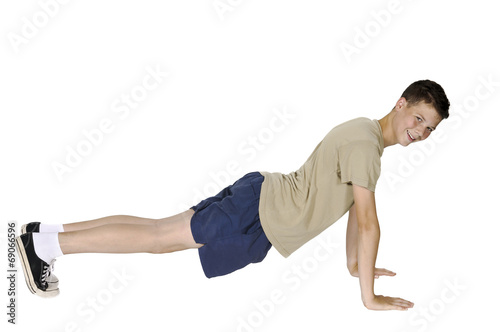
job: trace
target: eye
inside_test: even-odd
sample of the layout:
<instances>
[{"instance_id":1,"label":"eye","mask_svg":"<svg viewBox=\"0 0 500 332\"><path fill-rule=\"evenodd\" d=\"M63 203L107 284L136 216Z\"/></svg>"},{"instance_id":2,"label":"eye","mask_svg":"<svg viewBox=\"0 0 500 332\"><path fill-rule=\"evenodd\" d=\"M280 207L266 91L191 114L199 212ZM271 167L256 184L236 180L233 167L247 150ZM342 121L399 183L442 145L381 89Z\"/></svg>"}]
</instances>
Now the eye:
<instances>
[{"instance_id":1,"label":"eye","mask_svg":"<svg viewBox=\"0 0 500 332\"><path fill-rule=\"evenodd\" d=\"M429 133L433 131L433 129L429 127L426 129L430 132Z\"/></svg>"},{"instance_id":2,"label":"eye","mask_svg":"<svg viewBox=\"0 0 500 332\"><path fill-rule=\"evenodd\" d=\"M417 116L416 117L418 122L422 122L422 118L421 118Z\"/></svg>"}]
</instances>

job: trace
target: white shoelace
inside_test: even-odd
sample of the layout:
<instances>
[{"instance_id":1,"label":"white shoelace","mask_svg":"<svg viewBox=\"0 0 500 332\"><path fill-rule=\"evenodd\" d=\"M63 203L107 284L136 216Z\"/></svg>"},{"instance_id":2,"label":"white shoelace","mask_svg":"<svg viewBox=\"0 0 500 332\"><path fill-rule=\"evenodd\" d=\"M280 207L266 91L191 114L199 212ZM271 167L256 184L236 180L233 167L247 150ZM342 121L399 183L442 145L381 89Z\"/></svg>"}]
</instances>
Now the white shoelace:
<instances>
[{"instance_id":1,"label":"white shoelace","mask_svg":"<svg viewBox=\"0 0 500 332\"><path fill-rule=\"evenodd\" d=\"M48 272L48 276L50 276L50 275L54 270L54 268L55 270L54 265L56 261L56 259L54 259L50 262L49 266L50 268Z\"/></svg>"},{"instance_id":2,"label":"white shoelace","mask_svg":"<svg viewBox=\"0 0 500 332\"><path fill-rule=\"evenodd\" d=\"M54 272L54 264L56 260L54 258L48 265L44 265L42 273L41 281L44 285L45 284L48 282L46 281L50 275L53 270Z\"/></svg>"}]
</instances>

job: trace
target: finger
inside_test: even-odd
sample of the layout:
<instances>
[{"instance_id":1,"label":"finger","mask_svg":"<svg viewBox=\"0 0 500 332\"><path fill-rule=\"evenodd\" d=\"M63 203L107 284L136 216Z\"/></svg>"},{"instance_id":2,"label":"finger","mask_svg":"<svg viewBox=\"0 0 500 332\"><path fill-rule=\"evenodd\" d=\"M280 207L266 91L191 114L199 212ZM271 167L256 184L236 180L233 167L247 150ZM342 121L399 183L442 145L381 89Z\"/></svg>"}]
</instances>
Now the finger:
<instances>
[{"instance_id":1,"label":"finger","mask_svg":"<svg viewBox=\"0 0 500 332\"><path fill-rule=\"evenodd\" d=\"M393 310L404 311L408 310L408 308L403 306L395 305L391 305L389 308L389 310Z\"/></svg>"},{"instance_id":2,"label":"finger","mask_svg":"<svg viewBox=\"0 0 500 332\"><path fill-rule=\"evenodd\" d=\"M391 305L389 309L390 310L406 311L409 309L408 307L396 305Z\"/></svg>"},{"instance_id":3,"label":"finger","mask_svg":"<svg viewBox=\"0 0 500 332\"><path fill-rule=\"evenodd\" d=\"M395 303L391 302L388 309L391 310L398 310L402 311L410 309L406 306L402 305L398 303Z\"/></svg>"},{"instance_id":4,"label":"finger","mask_svg":"<svg viewBox=\"0 0 500 332\"><path fill-rule=\"evenodd\" d=\"M396 274L397 273L384 269L376 269L375 274L375 275L382 276L395 276Z\"/></svg>"},{"instance_id":5,"label":"finger","mask_svg":"<svg viewBox=\"0 0 500 332\"><path fill-rule=\"evenodd\" d=\"M399 298L393 298L393 304L396 305L407 308L412 308L414 304L412 302Z\"/></svg>"},{"instance_id":6,"label":"finger","mask_svg":"<svg viewBox=\"0 0 500 332\"><path fill-rule=\"evenodd\" d=\"M392 271L386 269L382 269L386 276L387 275L396 275L396 273Z\"/></svg>"},{"instance_id":7,"label":"finger","mask_svg":"<svg viewBox=\"0 0 500 332\"><path fill-rule=\"evenodd\" d=\"M376 273L374 274L378 279L378 277L383 276L388 276L392 277L395 275L391 274L381 273Z\"/></svg>"}]
</instances>

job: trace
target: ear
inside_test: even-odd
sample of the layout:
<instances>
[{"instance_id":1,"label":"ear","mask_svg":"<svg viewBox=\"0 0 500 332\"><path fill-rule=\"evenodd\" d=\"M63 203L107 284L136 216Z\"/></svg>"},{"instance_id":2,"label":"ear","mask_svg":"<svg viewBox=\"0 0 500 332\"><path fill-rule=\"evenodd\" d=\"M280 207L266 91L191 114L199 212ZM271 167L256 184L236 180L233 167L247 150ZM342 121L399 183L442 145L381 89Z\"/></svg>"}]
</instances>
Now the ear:
<instances>
[{"instance_id":1,"label":"ear","mask_svg":"<svg viewBox=\"0 0 500 332\"><path fill-rule=\"evenodd\" d=\"M405 98L403 97L401 97L397 102L395 106L395 110L398 111L405 107L407 104L407 102Z\"/></svg>"}]
</instances>

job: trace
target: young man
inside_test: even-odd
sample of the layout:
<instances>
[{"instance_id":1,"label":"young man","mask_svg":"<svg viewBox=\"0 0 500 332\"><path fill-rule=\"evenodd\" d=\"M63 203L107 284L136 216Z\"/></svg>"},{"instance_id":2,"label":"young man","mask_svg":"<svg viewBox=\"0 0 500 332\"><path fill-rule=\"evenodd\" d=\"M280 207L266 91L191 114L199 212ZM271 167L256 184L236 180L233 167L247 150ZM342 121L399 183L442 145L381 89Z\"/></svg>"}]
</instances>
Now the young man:
<instances>
[{"instance_id":1,"label":"young man","mask_svg":"<svg viewBox=\"0 0 500 332\"><path fill-rule=\"evenodd\" d=\"M384 148L396 144L406 145L425 140L444 118L448 117L449 102L442 87L433 81L425 80L415 82L406 89L389 114L378 121L360 117L333 128L319 144L301 168L289 174L259 172L249 173L213 197L208 198L183 213L163 219L149 219L127 216L113 216L89 221L59 225L32 223L23 226L21 235L16 241L22 262L27 284L31 292L46 297L58 295L57 278L50 273L56 256L75 253L166 253L197 247L204 272L208 278L228 274L249 264L262 261L273 245L285 258L330 226L349 210L346 240L347 266L351 275L359 278L363 304L370 310L408 310L414 303L398 298L386 297L374 294L374 278L381 276L395 276L393 272L375 267L380 235L374 195L375 187L380 174L381 158Z\"/></svg>"}]
</instances>

